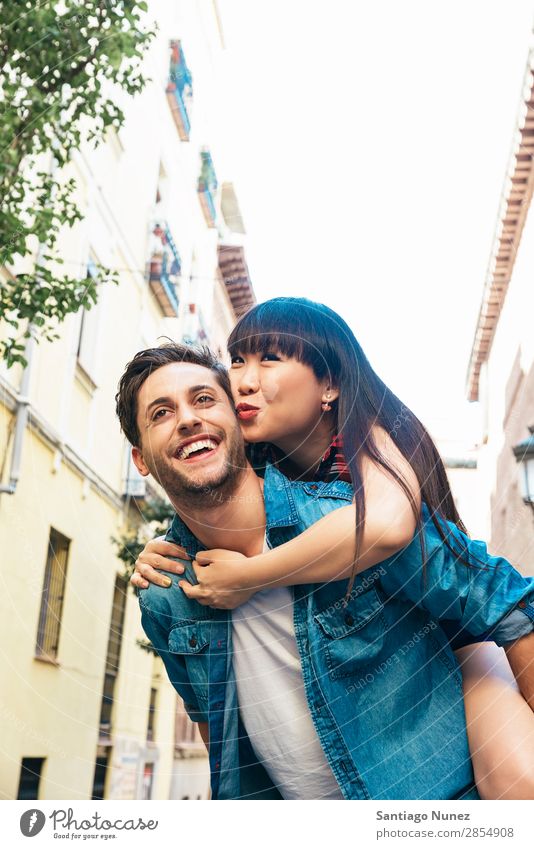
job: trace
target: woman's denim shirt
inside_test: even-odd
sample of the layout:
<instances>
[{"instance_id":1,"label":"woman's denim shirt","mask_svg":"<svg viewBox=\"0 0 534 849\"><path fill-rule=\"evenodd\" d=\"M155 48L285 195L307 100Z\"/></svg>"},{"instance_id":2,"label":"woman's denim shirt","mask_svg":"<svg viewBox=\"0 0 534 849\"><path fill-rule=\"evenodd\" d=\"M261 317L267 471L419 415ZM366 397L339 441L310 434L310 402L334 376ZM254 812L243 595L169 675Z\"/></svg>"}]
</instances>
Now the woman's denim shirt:
<instances>
[{"instance_id":1,"label":"woman's denim shirt","mask_svg":"<svg viewBox=\"0 0 534 849\"><path fill-rule=\"evenodd\" d=\"M488 555L484 542L472 541L450 524L456 538L467 545L468 565L456 558L441 538L424 504L423 525L426 555L424 570L419 537L395 556L357 575L347 604L343 603L348 581L294 586L294 624L309 709L324 752L346 799L477 799L466 734L461 674L449 641L460 632L503 645L534 630L534 579L524 578L504 559ZM177 585L179 577L166 572L174 583L168 590L152 584L139 594L143 628L164 662L170 679L194 721L209 721L212 799L282 798L263 767L257 761L239 715L232 659L231 611L211 609L187 598ZM288 481L273 465L266 468L264 492L269 546L274 547L288 541L332 510L350 503L354 492L346 482L314 483ZM177 516L166 538L183 545L192 556L203 547ZM188 578L196 582L189 563Z\"/></svg>"}]
</instances>

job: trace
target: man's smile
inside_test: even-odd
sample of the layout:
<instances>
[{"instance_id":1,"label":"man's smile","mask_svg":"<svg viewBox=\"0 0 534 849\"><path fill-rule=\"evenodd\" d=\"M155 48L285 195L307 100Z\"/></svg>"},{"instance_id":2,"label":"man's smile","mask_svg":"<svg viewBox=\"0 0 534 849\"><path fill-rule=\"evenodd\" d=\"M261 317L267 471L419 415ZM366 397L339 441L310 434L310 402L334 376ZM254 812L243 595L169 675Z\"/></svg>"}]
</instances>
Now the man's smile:
<instances>
[{"instance_id":1,"label":"man's smile","mask_svg":"<svg viewBox=\"0 0 534 849\"><path fill-rule=\"evenodd\" d=\"M211 458L217 451L221 442L221 437L206 432L184 440L180 443L177 449L173 452L173 456L180 461L189 464L193 464L207 458Z\"/></svg>"}]
</instances>

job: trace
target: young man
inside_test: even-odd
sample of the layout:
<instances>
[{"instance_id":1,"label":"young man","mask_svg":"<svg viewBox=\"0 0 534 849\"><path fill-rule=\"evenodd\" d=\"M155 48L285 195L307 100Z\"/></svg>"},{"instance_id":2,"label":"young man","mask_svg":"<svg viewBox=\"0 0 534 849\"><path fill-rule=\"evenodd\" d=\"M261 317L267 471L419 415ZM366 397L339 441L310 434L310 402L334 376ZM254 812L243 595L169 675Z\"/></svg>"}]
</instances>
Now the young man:
<instances>
[{"instance_id":1,"label":"young man","mask_svg":"<svg viewBox=\"0 0 534 849\"><path fill-rule=\"evenodd\" d=\"M495 643L511 643L523 657L530 647L534 622L534 580L521 577L506 561L489 557L479 542L474 556L483 557L489 568L469 568L454 559L429 519L424 527L427 556L423 583L420 545L417 539L400 554L358 575L348 605L341 603L347 587L343 581L263 591L233 612L203 606L180 590L176 576L170 590L153 585L140 593L143 627L167 667L168 674L209 746L213 798L477 799L466 736L460 672L439 619L480 634L491 630ZM140 474L152 474L165 490L177 513L167 538L183 546L192 557L201 549L226 548L251 556L298 535L327 512L352 501L351 485L338 480L321 486L288 481L274 466L268 466L262 482L247 462L226 371L209 353L173 344L139 353L124 371L117 397L117 412ZM520 681L527 699L534 693L533 662Z\"/></svg>"}]
</instances>

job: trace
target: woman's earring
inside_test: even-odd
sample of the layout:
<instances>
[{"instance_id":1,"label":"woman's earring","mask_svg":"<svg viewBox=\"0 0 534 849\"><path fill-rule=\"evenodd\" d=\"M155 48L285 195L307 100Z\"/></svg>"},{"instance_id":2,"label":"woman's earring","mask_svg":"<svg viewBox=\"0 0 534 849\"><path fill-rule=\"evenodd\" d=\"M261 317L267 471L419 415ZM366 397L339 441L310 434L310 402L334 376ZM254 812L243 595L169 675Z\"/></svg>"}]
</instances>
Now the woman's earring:
<instances>
[{"instance_id":1,"label":"woman's earring","mask_svg":"<svg viewBox=\"0 0 534 849\"><path fill-rule=\"evenodd\" d=\"M328 403L329 395L326 396L327 400L327 401L322 403L321 406L323 411L326 412L330 411L332 408L330 403Z\"/></svg>"}]
</instances>

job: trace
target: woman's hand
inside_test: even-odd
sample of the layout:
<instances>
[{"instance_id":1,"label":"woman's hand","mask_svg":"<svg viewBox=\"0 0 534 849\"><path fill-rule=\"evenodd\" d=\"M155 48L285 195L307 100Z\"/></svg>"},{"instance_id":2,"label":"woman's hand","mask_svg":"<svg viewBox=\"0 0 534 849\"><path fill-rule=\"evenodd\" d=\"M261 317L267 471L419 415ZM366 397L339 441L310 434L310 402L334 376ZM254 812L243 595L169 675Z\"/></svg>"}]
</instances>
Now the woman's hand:
<instances>
[{"instance_id":1,"label":"woman's hand","mask_svg":"<svg viewBox=\"0 0 534 849\"><path fill-rule=\"evenodd\" d=\"M238 552L219 549L206 551L198 552L197 557L192 564L198 581L198 585L192 585L187 581L180 581L179 585L187 597L195 600L203 605L221 609L234 609L248 600L256 590L245 585L246 567L249 558Z\"/></svg>"},{"instance_id":2,"label":"woman's hand","mask_svg":"<svg viewBox=\"0 0 534 849\"><path fill-rule=\"evenodd\" d=\"M172 582L167 576L161 574L156 570L164 570L179 575L183 574L184 568L182 564L169 559L169 557L179 558L185 560L192 560L184 548L165 541L163 537L149 541L136 561L135 570L130 579L132 585L141 589L146 589L150 582L162 587L169 587Z\"/></svg>"}]
</instances>

